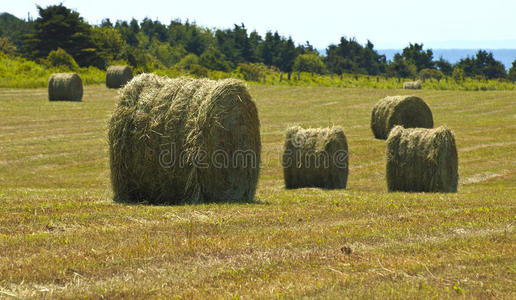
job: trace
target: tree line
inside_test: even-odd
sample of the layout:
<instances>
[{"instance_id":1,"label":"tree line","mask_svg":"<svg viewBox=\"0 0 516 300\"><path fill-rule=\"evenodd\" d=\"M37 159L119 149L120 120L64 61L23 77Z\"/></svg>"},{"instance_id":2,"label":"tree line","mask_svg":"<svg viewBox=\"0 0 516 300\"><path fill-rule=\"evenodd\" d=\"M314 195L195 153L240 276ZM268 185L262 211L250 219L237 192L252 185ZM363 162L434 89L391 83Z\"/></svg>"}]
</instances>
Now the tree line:
<instances>
[{"instance_id":1,"label":"tree line","mask_svg":"<svg viewBox=\"0 0 516 300\"><path fill-rule=\"evenodd\" d=\"M410 44L389 61L374 49L374 44L369 40L364 46L352 38L341 37L339 43L327 46L326 55L322 55L308 42L297 46L291 37L287 38L275 32L267 32L263 37L255 31L249 32L244 24L236 25L231 29L207 29L187 21L173 20L168 25L146 18L140 22L136 20L112 22L105 18L100 25L90 25L76 12L60 4L44 7L37 6L40 15L34 20L21 20L9 14L0 14L0 51L12 55L19 55L35 61L51 64L62 64L81 67L93 66L102 69L113 63L126 63L141 71L175 67L183 69L203 68L227 72L253 64L259 64L288 74L289 78L292 72L309 72L323 74L339 74L347 73L373 75L383 75L389 77L413 77L441 79L445 76L451 76L458 80L468 77L488 79L505 79L516 80L516 60L507 74L502 63L494 59L492 53L481 50L473 57L468 57L453 65L442 58L435 59L431 49L424 49L423 44Z\"/></svg>"}]
</instances>

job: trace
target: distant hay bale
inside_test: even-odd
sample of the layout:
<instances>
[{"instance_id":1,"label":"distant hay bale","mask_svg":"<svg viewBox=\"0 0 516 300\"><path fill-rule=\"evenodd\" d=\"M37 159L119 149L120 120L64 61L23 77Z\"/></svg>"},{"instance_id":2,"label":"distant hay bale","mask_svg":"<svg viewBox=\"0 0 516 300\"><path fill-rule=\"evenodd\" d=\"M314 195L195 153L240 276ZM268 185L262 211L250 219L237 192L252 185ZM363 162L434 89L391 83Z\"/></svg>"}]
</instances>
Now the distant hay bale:
<instances>
[{"instance_id":1,"label":"distant hay bale","mask_svg":"<svg viewBox=\"0 0 516 300\"><path fill-rule=\"evenodd\" d=\"M401 126L396 126L390 133L387 141L386 166L388 191L436 192L457 192L458 178L458 156L454 136L450 129L443 126L433 129L415 128L405 129Z\"/></svg>"},{"instance_id":2,"label":"distant hay bale","mask_svg":"<svg viewBox=\"0 0 516 300\"><path fill-rule=\"evenodd\" d=\"M418 80L419 81L404 82L403 84L403 88L406 89L421 89L422 87L422 82Z\"/></svg>"},{"instance_id":3,"label":"distant hay bale","mask_svg":"<svg viewBox=\"0 0 516 300\"><path fill-rule=\"evenodd\" d=\"M429 107L421 98L413 96L389 96L380 100L373 108L371 118L371 128L376 139L386 139L390 131L394 126L401 125L406 128L433 128L433 118L432 113Z\"/></svg>"},{"instance_id":4,"label":"distant hay bale","mask_svg":"<svg viewBox=\"0 0 516 300\"><path fill-rule=\"evenodd\" d=\"M83 94L83 87L81 79L77 73L55 73L50 76L48 84L48 96L50 101L58 100L81 101Z\"/></svg>"},{"instance_id":5,"label":"distant hay bale","mask_svg":"<svg viewBox=\"0 0 516 300\"><path fill-rule=\"evenodd\" d=\"M123 86L133 78L133 73L131 67L127 66L111 66L107 68L106 77L106 85L108 88L112 88L117 89L122 87Z\"/></svg>"},{"instance_id":6,"label":"distant hay bale","mask_svg":"<svg viewBox=\"0 0 516 300\"><path fill-rule=\"evenodd\" d=\"M318 187L328 189L345 189L347 184L348 170L348 149L346 137L341 127L324 128L304 129L298 126L294 126L287 129L282 160L284 175L285 185L287 189L306 187Z\"/></svg>"},{"instance_id":7,"label":"distant hay bale","mask_svg":"<svg viewBox=\"0 0 516 300\"><path fill-rule=\"evenodd\" d=\"M215 81L204 79L198 80L184 77L172 79L151 74L143 74L136 77L120 90L120 100L109 123L109 136L111 179L115 200L125 202L145 202L157 204L171 204L213 202L253 201L258 180L261 146L258 113L255 105L245 85L240 80L230 79Z\"/></svg>"}]
</instances>

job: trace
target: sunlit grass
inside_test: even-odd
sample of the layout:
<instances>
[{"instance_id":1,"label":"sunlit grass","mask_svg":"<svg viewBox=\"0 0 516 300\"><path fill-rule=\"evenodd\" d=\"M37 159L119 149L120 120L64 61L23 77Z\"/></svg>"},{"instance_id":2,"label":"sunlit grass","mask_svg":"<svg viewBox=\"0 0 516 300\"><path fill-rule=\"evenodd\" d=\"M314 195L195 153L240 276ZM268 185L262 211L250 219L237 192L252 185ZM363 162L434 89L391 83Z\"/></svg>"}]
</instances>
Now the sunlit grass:
<instances>
[{"instance_id":1,"label":"sunlit grass","mask_svg":"<svg viewBox=\"0 0 516 300\"><path fill-rule=\"evenodd\" d=\"M1 89L0 97L0 297L116 297L255 298L284 297L357 298L445 298L452 297L509 299L516 297L516 235L514 231L516 216L516 91L465 92L461 91L410 91L424 99L432 109L436 126L446 125L454 131L459 152L459 193L453 194L387 193L385 177L385 142L373 138L369 125L371 109L377 100L387 95L408 94L404 90L359 89L250 85L259 110L263 148L262 168L256 203L171 206L126 205L113 202L110 190L106 126L116 100L116 91L97 86L85 88L83 102L48 102L45 89ZM310 127L336 125L344 127L350 149L350 172L347 190L327 191L316 189L284 190L279 158L286 126L294 124Z\"/></svg>"}]
</instances>

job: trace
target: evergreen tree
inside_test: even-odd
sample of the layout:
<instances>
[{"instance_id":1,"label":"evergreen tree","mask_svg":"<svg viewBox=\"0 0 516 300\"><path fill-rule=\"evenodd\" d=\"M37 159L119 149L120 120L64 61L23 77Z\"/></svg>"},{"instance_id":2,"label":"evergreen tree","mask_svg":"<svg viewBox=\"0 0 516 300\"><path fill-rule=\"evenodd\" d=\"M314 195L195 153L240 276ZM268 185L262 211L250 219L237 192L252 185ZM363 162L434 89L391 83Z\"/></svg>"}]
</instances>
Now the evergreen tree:
<instances>
[{"instance_id":1,"label":"evergreen tree","mask_svg":"<svg viewBox=\"0 0 516 300\"><path fill-rule=\"evenodd\" d=\"M434 64L437 68L440 71L446 76L451 76L453 71L453 66L447 61L441 57L440 59L434 62Z\"/></svg>"},{"instance_id":2,"label":"evergreen tree","mask_svg":"<svg viewBox=\"0 0 516 300\"><path fill-rule=\"evenodd\" d=\"M264 41L259 44L257 52L260 59L264 64L268 66L272 66L273 64L274 50L273 35L270 31L266 33Z\"/></svg>"},{"instance_id":3,"label":"evergreen tree","mask_svg":"<svg viewBox=\"0 0 516 300\"><path fill-rule=\"evenodd\" d=\"M514 61L513 62L511 68L509 70L508 75L509 79L513 81L513 82L516 81L516 60Z\"/></svg>"},{"instance_id":4,"label":"evergreen tree","mask_svg":"<svg viewBox=\"0 0 516 300\"><path fill-rule=\"evenodd\" d=\"M14 55L17 50L16 46L13 46L15 45L11 43L7 37L0 37L0 53L4 53L8 55Z\"/></svg>"},{"instance_id":5,"label":"evergreen tree","mask_svg":"<svg viewBox=\"0 0 516 300\"><path fill-rule=\"evenodd\" d=\"M416 66L418 72L423 69L428 68L434 68L433 61L432 63L433 57L433 52L429 49L425 51L423 49L423 44L419 44L415 43L415 44L410 43L409 46L403 49L402 56L407 62Z\"/></svg>"},{"instance_id":6,"label":"evergreen tree","mask_svg":"<svg viewBox=\"0 0 516 300\"><path fill-rule=\"evenodd\" d=\"M120 33L122 38L129 46L136 47L138 44L138 40L136 36L137 32L138 34L139 28L135 33L134 30L134 26L132 29L126 21L118 21L115 25L115 29ZM138 25L135 19L132 20L136 22L136 25Z\"/></svg>"},{"instance_id":7,"label":"evergreen tree","mask_svg":"<svg viewBox=\"0 0 516 300\"><path fill-rule=\"evenodd\" d=\"M289 39L285 41L284 40L281 42L280 53L279 52L280 61L277 65L280 69L281 70L290 74L292 72L295 59L297 55L295 45L291 37L289 37Z\"/></svg>"},{"instance_id":8,"label":"evergreen tree","mask_svg":"<svg viewBox=\"0 0 516 300\"><path fill-rule=\"evenodd\" d=\"M319 56L319 54L317 50L308 42L307 40L305 45L301 45L297 47L297 51L300 55L303 54L313 54L317 56Z\"/></svg>"},{"instance_id":9,"label":"evergreen tree","mask_svg":"<svg viewBox=\"0 0 516 300\"><path fill-rule=\"evenodd\" d=\"M215 34L216 44L217 48L235 65L239 63L245 62L249 62L253 57L253 53L248 35L245 26L242 24L241 26L235 25L234 30L217 30Z\"/></svg>"},{"instance_id":10,"label":"evergreen tree","mask_svg":"<svg viewBox=\"0 0 516 300\"><path fill-rule=\"evenodd\" d=\"M32 24L29 20L27 22L12 15L7 13L0 13L0 37L2 36L8 39L11 44L16 48L16 52L25 53L24 45L25 47L23 37L32 31Z\"/></svg>"},{"instance_id":11,"label":"evergreen tree","mask_svg":"<svg viewBox=\"0 0 516 300\"><path fill-rule=\"evenodd\" d=\"M249 36L249 46L251 51L251 55L249 59L250 62L257 62L261 61L258 50L259 46L263 41L261 36L255 31L253 31Z\"/></svg>"},{"instance_id":12,"label":"evergreen tree","mask_svg":"<svg viewBox=\"0 0 516 300\"><path fill-rule=\"evenodd\" d=\"M100 27L107 28L113 28L113 24L111 22L109 18L105 18L107 19L103 19L101 23Z\"/></svg>"},{"instance_id":13,"label":"evergreen tree","mask_svg":"<svg viewBox=\"0 0 516 300\"><path fill-rule=\"evenodd\" d=\"M195 25L191 25L187 23L185 26L186 29L184 39L184 47L189 53L193 53L199 56L204 52L208 45L207 40L206 42L205 37L199 28Z\"/></svg>"},{"instance_id":14,"label":"evergreen tree","mask_svg":"<svg viewBox=\"0 0 516 300\"><path fill-rule=\"evenodd\" d=\"M483 50L479 50L474 58L468 57L459 61L456 66L457 66L463 70L466 76L472 77L477 76L481 76L487 79L500 78L506 78L507 76L505 69L502 63L495 60L492 53Z\"/></svg>"},{"instance_id":15,"label":"evergreen tree","mask_svg":"<svg viewBox=\"0 0 516 300\"><path fill-rule=\"evenodd\" d=\"M226 71L230 71L232 68L230 62L226 59L225 55L214 47L210 47L201 55L199 59L200 65L212 70Z\"/></svg>"},{"instance_id":16,"label":"evergreen tree","mask_svg":"<svg viewBox=\"0 0 516 300\"><path fill-rule=\"evenodd\" d=\"M103 59L106 64L115 60L123 59L122 58L123 51L126 46L125 42L122 38L120 32L115 29L111 27L105 26L98 27L93 27L91 32L91 36L97 50L98 55Z\"/></svg>"},{"instance_id":17,"label":"evergreen tree","mask_svg":"<svg viewBox=\"0 0 516 300\"><path fill-rule=\"evenodd\" d=\"M325 52L327 52L326 63L328 68L331 72L339 74L346 73L357 73L375 75L386 72L386 61L385 56L379 54L374 50L374 46L369 40L364 48L354 39L349 40L344 37L342 37L338 45L330 45Z\"/></svg>"},{"instance_id":18,"label":"evergreen tree","mask_svg":"<svg viewBox=\"0 0 516 300\"><path fill-rule=\"evenodd\" d=\"M168 36L167 35L167 30L166 26L162 24L158 21L153 21L147 18L146 18L141 22L140 26L141 30L151 40L153 39L157 39L158 41L163 42L167 41Z\"/></svg>"},{"instance_id":19,"label":"evergreen tree","mask_svg":"<svg viewBox=\"0 0 516 300\"><path fill-rule=\"evenodd\" d=\"M397 53L394 57L393 61L389 64L388 69L388 73L390 76L397 77L407 78L416 76L417 72L417 67L413 64L412 63L407 61L403 58L401 54Z\"/></svg>"},{"instance_id":20,"label":"evergreen tree","mask_svg":"<svg viewBox=\"0 0 516 300\"><path fill-rule=\"evenodd\" d=\"M34 27L32 32L26 36L25 42L28 56L34 58L42 58L47 56L50 51L61 48L74 57L79 66L84 66L93 65L99 67L103 67L104 63L97 54L95 46L91 38L91 27L80 17L79 13L71 10L61 4L49 6L45 8L38 6L39 16L34 22Z\"/></svg>"}]
</instances>

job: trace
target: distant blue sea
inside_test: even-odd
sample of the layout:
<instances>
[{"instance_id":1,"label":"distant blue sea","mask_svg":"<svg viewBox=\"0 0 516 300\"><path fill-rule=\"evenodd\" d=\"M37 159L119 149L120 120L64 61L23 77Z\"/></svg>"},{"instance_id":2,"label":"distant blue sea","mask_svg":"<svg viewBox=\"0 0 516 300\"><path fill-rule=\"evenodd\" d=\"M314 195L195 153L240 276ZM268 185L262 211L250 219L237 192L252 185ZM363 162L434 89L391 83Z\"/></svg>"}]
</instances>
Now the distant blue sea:
<instances>
[{"instance_id":1,"label":"distant blue sea","mask_svg":"<svg viewBox=\"0 0 516 300\"><path fill-rule=\"evenodd\" d=\"M474 57L479 49L432 49L434 59L436 60L442 57L451 63L455 63L464 58L468 57ZM516 60L516 49L481 49L493 53L494 58L499 61L508 69L512 66L512 62ZM376 51L380 54L386 55L387 60L393 60L394 54L403 52L401 49L381 49Z\"/></svg>"}]
</instances>

